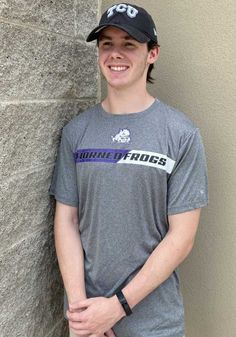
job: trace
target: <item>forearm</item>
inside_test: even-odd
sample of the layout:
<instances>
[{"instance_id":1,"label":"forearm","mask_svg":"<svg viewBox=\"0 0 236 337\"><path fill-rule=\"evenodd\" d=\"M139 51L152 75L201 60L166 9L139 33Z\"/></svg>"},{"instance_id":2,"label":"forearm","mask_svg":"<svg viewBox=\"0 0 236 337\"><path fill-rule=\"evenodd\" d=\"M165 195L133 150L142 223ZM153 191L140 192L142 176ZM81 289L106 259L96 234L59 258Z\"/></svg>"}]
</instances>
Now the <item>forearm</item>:
<instances>
[{"instance_id":1,"label":"forearm","mask_svg":"<svg viewBox=\"0 0 236 337\"><path fill-rule=\"evenodd\" d=\"M148 259L143 267L133 280L124 288L122 289L127 301L132 308L163 282L172 272L176 267L184 258L190 249L186 246L182 243L181 247L173 241L172 235L167 235L165 239L160 244L153 252ZM98 297L89 299L81 302L74 305L74 309L85 309L85 311L81 313L67 313L70 321L70 326L78 332L86 330L89 335L94 334L98 331L106 331L110 328L123 317L126 315L116 295L115 295L110 298Z\"/></svg>"},{"instance_id":2,"label":"forearm","mask_svg":"<svg viewBox=\"0 0 236 337\"><path fill-rule=\"evenodd\" d=\"M60 269L66 291L68 297L69 303L73 303L79 300L82 300L86 298L85 286L84 277L84 256L77 224L76 221L69 221L64 219L58 214L55 218L55 242L57 255Z\"/></svg>"},{"instance_id":3,"label":"forearm","mask_svg":"<svg viewBox=\"0 0 236 337\"><path fill-rule=\"evenodd\" d=\"M142 268L134 278L123 290L123 292L131 308L133 307L164 282L173 272L188 255L190 252L193 246L200 217L200 209L196 209L185 213L169 216L169 229L167 234L165 237L151 254Z\"/></svg>"},{"instance_id":4,"label":"forearm","mask_svg":"<svg viewBox=\"0 0 236 337\"><path fill-rule=\"evenodd\" d=\"M139 272L134 278L123 290L123 292L131 308L132 308L148 295L166 280L186 257L191 250L192 244L187 242L177 243L171 235L167 235L161 243L157 247L150 256L142 268Z\"/></svg>"},{"instance_id":5,"label":"forearm","mask_svg":"<svg viewBox=\"0 0 236 337\"><path fill-rule=\"evenodd\" d=\"M122 290L130 307L132 308L141 301L168 278L176 268L186 257L192 249L199 221L200 214L200 210L196 209L182 214L172 215L168 217L169 225L168 233L161 242L151 254L142 268L138 273ZM85 330L90 335L98 332L104 332L108 330L125 315L125 311L121 305L116 295L109 298L101 297L92 298L76 303L71 307L72 311L67 313L70 322L70 326L78 333ZM81 312L73 312L73 309L85 309Z\"/></svg>"}]
</instances>

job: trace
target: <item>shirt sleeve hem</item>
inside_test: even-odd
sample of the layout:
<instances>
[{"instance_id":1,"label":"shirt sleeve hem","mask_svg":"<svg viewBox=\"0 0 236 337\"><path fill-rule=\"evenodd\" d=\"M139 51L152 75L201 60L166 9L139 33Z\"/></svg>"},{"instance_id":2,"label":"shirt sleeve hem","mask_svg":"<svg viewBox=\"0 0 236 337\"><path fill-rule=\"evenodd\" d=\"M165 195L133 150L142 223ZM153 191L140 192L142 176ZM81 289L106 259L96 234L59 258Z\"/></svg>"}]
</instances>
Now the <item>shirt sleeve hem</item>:
<instances>
[{"instance_id":1,"label":"shirt sleeve hem","mask_svg":"<svg viewBox=\"0 0 236 337\"><path fill-rule=\"evenodd\" d=\"M54 197L56 200L57 201L63 204L74 207L78 207L78 204L80 204L76 201L69 200L60 196L59 196L55 193L54 192L50 192L50 195L54 196Z\"/></svg>"},{"instance_id":2,"label":"shirt sleeve hem","mask_svg":"<svg viewBox=\"0 0 236 337\"><path fill-rule=\"evenodd\" d=\"M208 200L203 200L205 201L200 201L200 202L189 205L180 206L176 207L172 207L168 209L168 215L172 215L187 212L196 209L201 208L207 206L208 202Z\"/></svg>"}]
</instances>

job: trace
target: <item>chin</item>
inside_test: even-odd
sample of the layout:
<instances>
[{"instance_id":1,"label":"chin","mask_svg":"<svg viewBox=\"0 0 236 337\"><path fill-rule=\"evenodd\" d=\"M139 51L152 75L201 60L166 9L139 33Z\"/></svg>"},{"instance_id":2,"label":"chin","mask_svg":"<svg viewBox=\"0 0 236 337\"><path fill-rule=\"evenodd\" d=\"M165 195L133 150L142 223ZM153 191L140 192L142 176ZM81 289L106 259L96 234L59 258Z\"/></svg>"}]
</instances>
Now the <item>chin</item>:
<instances>
[{"instance_id":1,"label":"chin","mask_svg":"<svg viewBox=\"0 0 236 337\"><path fill-rule=\"evenodd\" d=\"M107 81L108 86L114 89L124 89L129 87L129 84L128 83L120 82L109 81L109 82Z\"/></svg>"}]
</instances>

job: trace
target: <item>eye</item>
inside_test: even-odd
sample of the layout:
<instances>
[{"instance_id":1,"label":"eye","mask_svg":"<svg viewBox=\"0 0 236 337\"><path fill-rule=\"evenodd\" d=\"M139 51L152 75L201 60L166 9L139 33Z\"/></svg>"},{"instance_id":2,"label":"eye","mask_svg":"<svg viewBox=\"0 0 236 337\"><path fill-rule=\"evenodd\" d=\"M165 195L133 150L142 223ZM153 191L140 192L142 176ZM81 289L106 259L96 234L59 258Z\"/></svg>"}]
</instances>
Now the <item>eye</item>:
<instances>
[{"instance_id":1,"label":"eye","mask_svg":"<svg viewBox=\"0 0 236 337\"><path fill-rule=\"evenodd\" d=\"M131 42L126 42L125 45L126 48L131 49L135 48L135 44Z\"/></svg>"},{"instance_id":2,"label":"eye","mask_svg":"<svg viewBox=\"0 0 236 337\"><path fill-rule=\"evenodd\" d=\"M104 49L107 49L111 47L112 46L112 42L110 41L104 41L100 43L100 47Z\"/></svg>"}]
</instances>

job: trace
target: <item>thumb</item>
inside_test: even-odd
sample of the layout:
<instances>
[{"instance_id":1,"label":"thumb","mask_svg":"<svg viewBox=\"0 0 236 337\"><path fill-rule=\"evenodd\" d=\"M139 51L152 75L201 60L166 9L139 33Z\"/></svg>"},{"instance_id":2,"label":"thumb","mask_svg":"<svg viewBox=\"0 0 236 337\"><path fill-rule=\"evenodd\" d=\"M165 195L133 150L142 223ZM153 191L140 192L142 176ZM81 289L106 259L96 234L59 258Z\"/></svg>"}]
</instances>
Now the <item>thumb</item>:
<instances>
[{"instance_id":1,"label":"thumb","mask_svg":"<svg viewBox=\"0 0 236 337\"><path fill-rule=\"evenodd\" d=\"M105 334L105 336L110 337L116 337L116 336L111 328L110 330L108 330Z\"/></svg>"}]
</instances>

